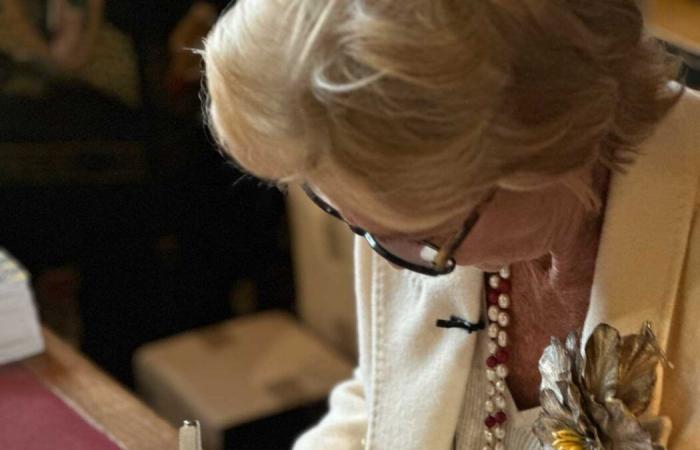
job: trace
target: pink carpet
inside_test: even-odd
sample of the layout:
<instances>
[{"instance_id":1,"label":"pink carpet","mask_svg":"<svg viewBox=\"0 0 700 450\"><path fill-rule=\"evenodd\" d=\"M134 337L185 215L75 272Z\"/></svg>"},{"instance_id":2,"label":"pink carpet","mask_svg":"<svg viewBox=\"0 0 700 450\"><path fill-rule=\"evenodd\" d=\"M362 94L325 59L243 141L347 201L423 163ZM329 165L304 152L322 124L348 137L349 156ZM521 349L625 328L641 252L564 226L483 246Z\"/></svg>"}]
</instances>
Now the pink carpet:
<instances>
[{"instance_id":1,"label":"pink carpet","mask_svg":"<svg viewBox=\"0 0 700 450\"><path fill-rule=\"evenodd\" d=\"M104 434L87 422L74 410L40 382L29 370L17 365L0 366L0 449L5 450L119 450L119 447Z\"/></svg>"}]
</instances>

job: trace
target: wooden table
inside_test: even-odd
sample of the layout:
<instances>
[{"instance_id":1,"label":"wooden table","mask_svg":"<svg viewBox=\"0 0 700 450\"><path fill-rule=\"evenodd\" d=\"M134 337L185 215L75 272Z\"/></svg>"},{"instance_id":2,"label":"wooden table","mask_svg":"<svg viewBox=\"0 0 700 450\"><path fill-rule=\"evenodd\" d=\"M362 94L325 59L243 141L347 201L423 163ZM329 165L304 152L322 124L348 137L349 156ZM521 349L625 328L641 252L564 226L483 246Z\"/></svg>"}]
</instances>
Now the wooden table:
<instances>
[{"instance_id":1,"label":"wooden table","mask_svg":"<svg viewBox=\"0 0 700 450\"><path fill-rule=\"evenodd\" d=\"M44 327L44 335L46 346L46 353L25 360L21 364L33 372L44 382L56 388L79 407L98 424L110 433L129 450L177 450L177 431L126 390L84 357L58 338L53 332Z\"/></svg>"},{"instance_id":2,"label":"wooden table","mask_svg":"<svg viewBox=\"0 0 700 450\"><path fill-rule=\"evenodd\" d=\"M654 33L659 37L679 45L683 46L688 50L700 51L700 5L697 0L647 0L647 17L650 27Z\"/></svg>"}]
</instances>

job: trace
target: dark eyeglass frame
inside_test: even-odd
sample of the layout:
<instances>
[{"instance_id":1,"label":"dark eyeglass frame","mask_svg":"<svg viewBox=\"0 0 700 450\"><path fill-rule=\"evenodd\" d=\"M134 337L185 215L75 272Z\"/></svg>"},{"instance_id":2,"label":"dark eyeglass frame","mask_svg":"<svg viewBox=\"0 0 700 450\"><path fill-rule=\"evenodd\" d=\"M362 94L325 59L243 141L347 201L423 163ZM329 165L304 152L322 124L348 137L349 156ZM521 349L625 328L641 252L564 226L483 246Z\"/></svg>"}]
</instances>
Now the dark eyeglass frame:
<instances>
[{"instance_id":1,"label":"dark eyeglass frame","mask_svg":"<svg viewBox=\"0 0 700 450\"><path fill-rule=\"evenodd\" d=\"M416 242L433 249L437 252L432 263L432 268L412 263L394 254L381 245L377 239L369 232L346 221L339 211L324 201L306 184L302 184L302 189L312 202L321 208L324 212L345 223L353 233L364 238L375 252L388 261L403 268L429 276L439 276L451 273L456 266L453 254L476 224L479 218L479 207L475 208L463 224L459 231L444 245L440 247L426 240L416 241Z\"/></svg>"}]
</instances>

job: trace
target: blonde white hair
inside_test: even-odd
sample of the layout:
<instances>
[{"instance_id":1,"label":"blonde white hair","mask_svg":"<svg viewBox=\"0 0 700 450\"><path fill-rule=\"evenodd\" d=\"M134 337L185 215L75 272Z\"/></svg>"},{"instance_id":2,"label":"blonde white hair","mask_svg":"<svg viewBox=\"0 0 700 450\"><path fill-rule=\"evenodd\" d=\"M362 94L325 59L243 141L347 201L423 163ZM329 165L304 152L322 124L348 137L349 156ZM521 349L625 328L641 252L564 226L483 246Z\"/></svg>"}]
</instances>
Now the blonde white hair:
<instances>
[{"instance_id":1,"label":"blonde white hair","mask_svg":"<svg viewBox=\"0 0 700 450\"><path fill-rule=\"evenodd\" d=\"M643 18L634 0L241 0L221 18L208 37L204 53L212 126L223 147L247 170L263 178L286 182L305 181L342 195L348 204L380 216L445 218L466 208L464 199L497 186L526 190L556 181L572 186L582 183L572 174L598 161L620 168L680 96L667 88L674 70L660 44L643 33Z\"/></svg>"}]
</instances>

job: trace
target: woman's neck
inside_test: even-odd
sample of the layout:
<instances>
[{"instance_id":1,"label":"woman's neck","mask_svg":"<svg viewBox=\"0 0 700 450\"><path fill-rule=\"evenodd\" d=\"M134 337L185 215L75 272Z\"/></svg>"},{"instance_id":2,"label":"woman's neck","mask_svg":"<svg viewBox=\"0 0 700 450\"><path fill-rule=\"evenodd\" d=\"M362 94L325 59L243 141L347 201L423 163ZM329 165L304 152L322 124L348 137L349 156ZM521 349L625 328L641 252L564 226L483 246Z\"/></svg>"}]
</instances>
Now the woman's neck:
<instances>
[{"instance_id":1,"label":"woman's neck","mask_svg":"<svg viewBox=\"0 0 700 450\"><path fill-rule=\"evenodd\" d=\"M518 264L528 276L531 286L535 292L542 291L556 292L563 297L570 295L577 297L584 291L589 291L592 283L606 204L609 181L609 170L601 165L593 169L592 187L600 202L601 208L594 213L582 214L580 218L567 226L559 235L557 239L553 244L550 252L537 259L524 262Z\"/></svg>"}]
</instances>

